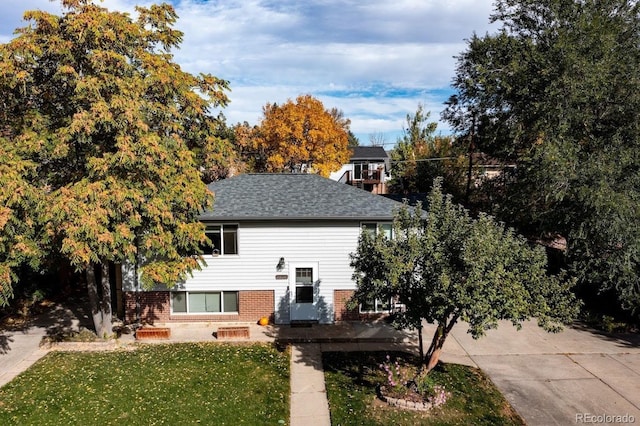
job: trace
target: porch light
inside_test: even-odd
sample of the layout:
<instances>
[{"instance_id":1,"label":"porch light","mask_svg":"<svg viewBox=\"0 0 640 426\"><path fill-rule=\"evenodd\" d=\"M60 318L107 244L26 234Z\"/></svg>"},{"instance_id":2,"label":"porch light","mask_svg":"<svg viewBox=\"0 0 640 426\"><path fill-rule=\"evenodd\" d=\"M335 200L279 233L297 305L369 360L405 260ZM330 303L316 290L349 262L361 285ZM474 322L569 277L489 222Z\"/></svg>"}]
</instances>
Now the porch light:
<instances>
[{"instance_id":1,"label":"porch light","mask_svg":"<svg viewBox=\"0 0 640 426\"><path fill-rule=\"evenodd\" d=\"M280 257L279 261L276 267L277 267L277 270L280 271L283 269L284 269L285 263L284 257Z\"/></svg>"}]
</instances>

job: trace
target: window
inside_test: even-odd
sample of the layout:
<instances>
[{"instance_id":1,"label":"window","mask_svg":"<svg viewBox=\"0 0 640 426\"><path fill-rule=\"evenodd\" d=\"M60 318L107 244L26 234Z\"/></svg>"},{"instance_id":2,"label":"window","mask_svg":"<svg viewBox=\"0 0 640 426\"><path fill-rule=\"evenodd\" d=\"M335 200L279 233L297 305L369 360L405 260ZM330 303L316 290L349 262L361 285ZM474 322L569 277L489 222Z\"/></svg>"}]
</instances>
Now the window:
<instances>
[{"instance_id":1,"label":"window","mask_svg":"<svg viewBox=\"0 0 640 426\"><path fill-rule=\"evenodd\" d=\"M238 313L238 291L225 291L223 292L172 292L172 313Z\"/></svg>"},{"instance_id":2,"label":"window","mask_svg":"<svg viewBox=\"0 0 640 426\"><path fill-rule=\"evenodd\" d=\"M390 301L382 301L378 299L370 299L360 305L360 313L386 313L390 312L391 305Z\"/></svg>"},{"instance_id":3,"label":"window","mask_svg":"<svg viewBox=\"0 0 640 426\"><path fill-rule=\"evenodd\" d=\"M386 238L391 239L392 237L393 227L391 222L366 222L362 223L362 227L365 231L370 233L375 236L378 232L382 232L382 233Z\"/></svg>"},{"instance_id":4,"label":"window","mask_svg":"<svg viewBox=\"0 0 640 426\"><path fill-rule=\"evenodd\" d=\"M234 255L238 254L237 234L238 234L238 225L234 224L225 224L221 225L208 225L205 230L205 234L211 244L206 244L200 247L204 255Z\"/></svg>"},{"instance_id":5,"label":"window","mask_svg":"<svg viewBox=\"0 0 640 426\"><path fill-rule=\"evenodd\" d=\"M363 163L354 163L353 168L354 166L354 174L353 179L355 180L359 180L363 179Z\"/></svg>"},{"instance_id":6,"label":"window","mask_svg":"<svg viewBox=\"0 0 640 426\"><path fill-rule=\"evenodd\" d=\"M296 268L296 299L295 303L313 303L313 268Z\"/></svg>"}]
</instances>

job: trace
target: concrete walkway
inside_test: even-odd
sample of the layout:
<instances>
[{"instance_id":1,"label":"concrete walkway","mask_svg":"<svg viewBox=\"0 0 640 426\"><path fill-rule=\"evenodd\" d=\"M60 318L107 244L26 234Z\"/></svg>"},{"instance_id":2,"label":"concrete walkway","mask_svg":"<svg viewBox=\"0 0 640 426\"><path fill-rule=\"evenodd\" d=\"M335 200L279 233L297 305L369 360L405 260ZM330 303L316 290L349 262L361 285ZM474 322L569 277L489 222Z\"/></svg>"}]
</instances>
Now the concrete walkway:
<instances>
[{"instance_id":1,"label":"concrete walkway","mask_svg":"<svg viewBox=\"0 0 640 426\"><path fill-rule=\"evenodd\" d=\"M40 348L40 343L46 332L46 329L41 327L29 327L25 329L0 331L0 387L12 380L19 374L24 371L43 356L47 354L48 350Z\"/></svg>"},{"instance_id":2,"label":"concrete walkway","mask_svg":"<svg viewBox=\"0 0 640 426\"><path fill-rule=\"evenodd\" d=\"M54 306L49 311L26 323L19 323L4 329L0 329L0 387L7 383L48 353L48 349L40 346L45 336L52 336L60 332L77 331L79 327L78 312L74 312L61 306Z\"/></svg>"},{"instance_id":3,"label":"concrete walkway","mask_svg":"<svg viewBox=\"0 0 640 426\"><path fill-rule=\"evenodd\" d=\"M290 407L290 426L309 426L313 425L326 426L331 426L329 407L326 393L320 344L308 343L304 344L294 344L291 348L291 355L290 384L291 388Z\"/></svg>"},{"instance_id":4,"label":"concrete walkway","mask_svg":"<svg viewBox=\"0 0 640 426\"><path fill-rule=\"evenodd\" d=\"M585 423L600 424L621 424L631 419L640 424L640 335L607 335L585 327L575 326L557 334L546 333L531 322L525 323L521 332L505 322L476 342L467 334L464 324L456 325L445 344L442 361L478 366L485 371L529 426L565 425ZM323 351L357 351L394 350L417 351L417 334L394 330L386 324L347 323L330 326L316 326L305 328L278 326L261 327L250 323L250 341L277 341L292 344L291 365L291 424L309 426L330 424L321 358ZM39 345L43 336L50 333L53 327L74 326L73 320L65 316L61 322L58 315L21 329L0 331L0 387L47 353ZM171 341L216 341L214 333L221 324L215 323L187 324L165 324L171 328ZM130 335L116 341L116 347L135 343ZM429 343L434 327L428 326L424 331L425 345ZM95 343L96 349L114 348L113 344ZM54 326L45 326L46 321L56 320ZM58 349L70 348L61 344Z\"/></svg>"}]
</instances>

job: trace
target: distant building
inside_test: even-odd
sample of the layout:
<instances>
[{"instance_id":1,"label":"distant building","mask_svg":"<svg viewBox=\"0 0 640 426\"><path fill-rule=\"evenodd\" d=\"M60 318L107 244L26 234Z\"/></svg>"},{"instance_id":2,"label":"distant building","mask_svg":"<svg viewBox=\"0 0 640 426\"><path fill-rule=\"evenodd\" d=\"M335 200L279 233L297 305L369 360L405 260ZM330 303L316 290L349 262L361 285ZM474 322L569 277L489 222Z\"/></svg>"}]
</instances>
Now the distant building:
<instances>
[{"instance_id":1,"label":"distant building","mask_svg":"<svg viewBox=\"0 0 640 426\"><path fill-rule=\"evenodd\" d=\"M329 178L336 181L357 187L366 191L376 194L387 194L387 189L386 182L390 179L389 172L390 167L389 158L384 148L375 146L357 147L353 147L353 153L348 164L343 165L341 169L331 174Z\"/></svg>"}]
</instances>

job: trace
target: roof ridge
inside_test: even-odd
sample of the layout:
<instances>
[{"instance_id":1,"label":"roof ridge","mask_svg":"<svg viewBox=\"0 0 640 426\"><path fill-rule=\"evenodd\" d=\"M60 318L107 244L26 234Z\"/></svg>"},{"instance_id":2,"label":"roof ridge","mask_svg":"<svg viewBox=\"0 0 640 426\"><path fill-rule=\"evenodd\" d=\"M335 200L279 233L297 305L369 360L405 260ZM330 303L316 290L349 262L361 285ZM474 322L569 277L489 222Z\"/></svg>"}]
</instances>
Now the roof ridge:
<instances>
[{"instance_id":1,"label":"roof ridge","mask_svg":"<svg viewBox=\"0 0 640 426\"><path fill-rule=\"evenodd\" d=\"M330 219L369 220L390 220L401 203L366 191L313 174L301 174L283 173L265 174L256 173L240 175L212 183L208 186L216 195L213 210L202 213L201 220L223 220L257 219L274 220L279 218L283 220L302 219L326 220Z\"/></svg>"}]
</instances>

